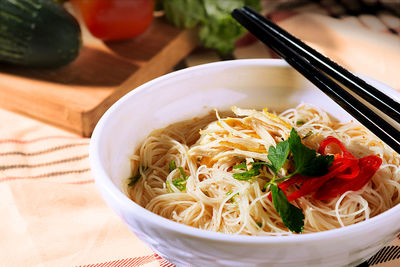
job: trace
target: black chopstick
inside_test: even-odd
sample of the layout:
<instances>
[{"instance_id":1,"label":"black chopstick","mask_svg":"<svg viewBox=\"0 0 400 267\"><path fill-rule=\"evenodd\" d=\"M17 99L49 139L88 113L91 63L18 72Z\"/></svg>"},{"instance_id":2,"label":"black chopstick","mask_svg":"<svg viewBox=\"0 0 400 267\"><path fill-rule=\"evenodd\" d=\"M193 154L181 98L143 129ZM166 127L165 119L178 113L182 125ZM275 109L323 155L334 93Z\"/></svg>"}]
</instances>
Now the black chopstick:
<instances>
[{"instance_id":1,"label":"black chopstick","mask_svg":"<svg viewBox=\"0 0 400 267\"><path fill-rule=\"evenodd\" d=\"M298 53L297 49L288 46L282 42L280 34L276 34L276 31L271 31L259 17L253 14L255 11L250 12L246 9L235 9L232 13L233 17L259 39L273 50L310 81L337 103L390 147L400 154L400 132L374 112L344 89L333 80L323 73Z\"/></svg>"},{"instance_id":2,"label":"black chopstick","mask_svg":"<svg viewBox=\"0 0 400 267\"><path fill-rule=\"evenodd\" d=\"M277 25L264 17L249 7L244 7L242 12L253 15L272 33L276 34L282 42L282 43L296 51L301 56L308 60L313 65L327 74L334 79L341 83L355 93L370 103L373 103L373 106L381 111L396 121L400 123L400 103L396 101L382 92L361 79L339 65L307 45Z\"/></svg>"}]
</instances>

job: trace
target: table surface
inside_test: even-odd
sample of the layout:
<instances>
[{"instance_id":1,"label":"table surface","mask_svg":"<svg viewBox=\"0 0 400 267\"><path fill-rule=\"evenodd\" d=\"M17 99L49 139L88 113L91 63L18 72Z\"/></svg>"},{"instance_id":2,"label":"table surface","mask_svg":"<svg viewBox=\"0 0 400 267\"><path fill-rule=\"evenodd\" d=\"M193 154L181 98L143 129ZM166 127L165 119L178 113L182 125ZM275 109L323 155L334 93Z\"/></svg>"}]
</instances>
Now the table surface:
<instances>
[{"instance_id":1,"label":"table surface","mask_svg":"<svg viewBox=\"0 0 400 267\"><path fill-rule=\"evenodd\" d=\"M88 145L90 140L21 115L0 108L0 219L0 262L2 266L173 266L154 252L133 234L128 229L103 201L95 186L88 159ZM274 1L264 1L264 10L283 27L352 71L371 76L400 91L400 81L397 76L400 68L400 20L395 11L384 9L373 14L352 11L349 7L338 5L336 1L325 1L304 5L297 4L290 6L278 7ZM245 58L267 58L276 56L261 44L250 37L245 37L231 56L223 58L211 50L198 49L177 65L175 70L200 64L228 59ZM400 266L400 237L385 247L377 254L365 262L362 266ZM328 35L332 42L317 38ZM315 27L314 21L318 21L319 27Z\"/></svg>"}]
</instances>

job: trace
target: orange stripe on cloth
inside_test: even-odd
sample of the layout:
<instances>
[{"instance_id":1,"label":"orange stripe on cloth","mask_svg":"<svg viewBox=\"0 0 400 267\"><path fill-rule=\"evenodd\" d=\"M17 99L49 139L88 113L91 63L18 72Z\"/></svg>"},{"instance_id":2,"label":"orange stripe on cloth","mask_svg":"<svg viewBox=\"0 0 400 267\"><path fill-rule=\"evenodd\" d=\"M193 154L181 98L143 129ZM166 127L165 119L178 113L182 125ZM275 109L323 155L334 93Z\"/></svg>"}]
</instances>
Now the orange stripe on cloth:
<instances>
[{"instance_id":1,"label":"orange stripe on cloth","mask_svg":"<svg viewBox=\"0 0 400 267\"><path fill-rule=\"evenodd\" d=\"M159 263L161 267L173 267L175 266L164 259L157 254L153 254L151 255L138 257L123 259L112 261L101 263L92 264L86 265L81 265L76 267L112 267L116 266L133 267L137 267L150 263L154 262L158 262Z\"/></svg>"},{"instance_id":2,"label":"orange stripe on cloth","mask_svg":"<svg viewBox=\"0 0 400 267\"><path fill-rule=\"evenodd\" d=\"M90 184L95 182L95 180L93 179L90 179L88 180L79 181L66 183L68 184L77 185L86 184Z\"/></svg>"}]
</instances>

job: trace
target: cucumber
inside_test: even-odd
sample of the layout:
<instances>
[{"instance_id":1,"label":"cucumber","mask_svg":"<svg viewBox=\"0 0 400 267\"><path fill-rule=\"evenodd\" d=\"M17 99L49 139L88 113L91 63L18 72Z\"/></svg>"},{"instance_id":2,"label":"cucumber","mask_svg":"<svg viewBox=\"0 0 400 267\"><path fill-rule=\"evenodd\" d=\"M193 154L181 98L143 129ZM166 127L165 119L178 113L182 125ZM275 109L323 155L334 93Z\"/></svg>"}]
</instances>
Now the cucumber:
<instances>
[{"instance_id":1,"label":"cucumber","mask_svg":"<svg viewBox=\"0 0 400 267\"><path fill-rule=\"evenodd\" d=\"M51 0L0 0L0 61L6 62L17 65L32 67L56 67L68 64L78 56L81 45L81 32L79 24L75 18L70 14L60 5Z\"/></svg>"}]
</instances>

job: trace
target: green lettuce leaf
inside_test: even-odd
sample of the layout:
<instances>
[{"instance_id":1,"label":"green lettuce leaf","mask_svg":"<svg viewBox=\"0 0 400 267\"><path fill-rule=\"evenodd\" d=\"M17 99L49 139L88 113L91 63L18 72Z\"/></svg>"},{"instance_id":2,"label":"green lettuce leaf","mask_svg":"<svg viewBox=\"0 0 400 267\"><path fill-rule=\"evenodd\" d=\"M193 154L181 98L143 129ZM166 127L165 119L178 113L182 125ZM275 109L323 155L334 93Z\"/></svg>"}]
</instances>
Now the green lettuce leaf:
<instances>
[{"instance_id":1,"label":"green lettuce leaf","mask_svg":"<svg viewBox=\"0 0 400 267\"><path fill-rule=\"evenodd\" d=\"M164 10L166 19L175 26L182 28L188 28L199 27L199 39L202 45L209 48L216 49L220 54L225 55L230 53L234 50L235 41L245 33L245 29L231 16L231 12L236 8L240 8L246 6L250 6L259 11L261 6L260 0L160 0L161 4L159 4Z\"/></svg>"},{"instance_id":2,"label":"green lettuce leaf","mask_svg":"<svg viewBox=\"0 0 400 267\"><path fill-rule=\"evenodd\" d=\"M166 19L172 24L177 27L182 28L192 28L196 26L201 22L203 23L206 19L205 14L205 10L204 6L203 1L195 0L162 0L159 5L164 9Z\"/></svg>"}]
</instances>

